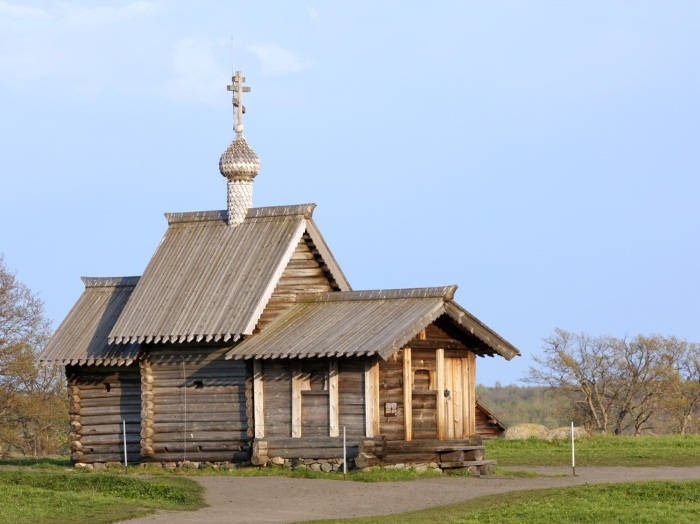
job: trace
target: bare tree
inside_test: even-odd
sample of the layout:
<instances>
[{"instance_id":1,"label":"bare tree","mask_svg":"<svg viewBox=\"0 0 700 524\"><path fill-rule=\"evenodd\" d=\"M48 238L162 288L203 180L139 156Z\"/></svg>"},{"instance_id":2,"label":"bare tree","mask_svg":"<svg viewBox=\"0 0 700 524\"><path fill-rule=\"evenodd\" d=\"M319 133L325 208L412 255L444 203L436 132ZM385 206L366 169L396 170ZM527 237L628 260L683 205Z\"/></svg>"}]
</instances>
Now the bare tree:
<instances>
[{"instance_id":1,"label":"bare tree","mask_svg":"<svg viewBox=\"0 0 700 524\"><path fill-rule=\"evenodd\" d=\"M544 340L543 354L532 357L537 365L530 368L525 380L531 383L545 385L569 400L568 414L578 423L598 432L629 433L636 435L650 428L661 412L673 409L676 417L685 420L684 432L695 409L700 406L700 358L696 345L661 335L637 336L630 340L605 336L591 337L585 333L573 334L558 328L554 335Z\"/></svg>"},{"instance_id":2,"label":"bare tree","mask_svg":"<svg viewBox=\"0 0 700 524\"><path fill-rule=\"evenodd\" d=\"M661 396L662 409L674 423L670 429L684 435L691 430L694 416L700 407L700 345L671 337L667 341L667 371Z\"/></svg>"}]
</instances>

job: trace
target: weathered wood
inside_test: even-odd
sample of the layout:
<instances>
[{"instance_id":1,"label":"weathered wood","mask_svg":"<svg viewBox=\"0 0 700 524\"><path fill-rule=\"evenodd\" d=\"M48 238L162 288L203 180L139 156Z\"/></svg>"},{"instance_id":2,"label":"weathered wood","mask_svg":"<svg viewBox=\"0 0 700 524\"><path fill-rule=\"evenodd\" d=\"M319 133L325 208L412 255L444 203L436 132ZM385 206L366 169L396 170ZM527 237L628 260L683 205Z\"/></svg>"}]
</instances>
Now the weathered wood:
<instances>
[{"instance_id":1,"label":"weathered wood","mask_svg":"<svg viewBox=\"0 0 700 524\"><path fill-rule=\"evenodd\" d=\"M468 392L468 396L467 401L465 417L466 424L466 432L468 435L472 435L476 434L476 403L477 399L476 390L476 355L472 352L470 352L467 357L466 361L468 369L465 379L465 388Z\"/></svg>"},{"instance_id":2,"label":"weathered wood","mask_svg":"<svg viewBox=\"0 0 700 524\"><path fill-rule=\"evenodd\" d=\"M368 359L365 364L364 375L365 418L365 436L372 437L379 434L379 365L376 359Z\"/></svg>"},{"instance_id":3,"label":"weathered wood","mask_svg":"<svg viewBox=\"0 0 700 524\"><path fill-rule=\"evenodd\" d=\"M227 361L225 360L219 363L220 367L214 368L198 369L187 372L187 379L201 379L224 378L239 379L244 380L246 375L244 365L232 360ZM183 379L182 369L173 369L173 366L168 366L164 368L157 368L153 370L153 376L156 381ZM235 365L229 364L234 362Z\"/></svg>"},{"instance_id":4,"label":"weathered wood","mask_svg":"<svg viewBox=\"0 0 700 524\"><path fill-rule=\"evenodd\" d=\"M262 361L256 358L253 362L253 371L254 389L253 393L254 397L254 420L255 438L264 438L265 434L264 405L264 379Z\"/></svg>"},{"instance_id":5,"label":"weathered wood","mask_svg":"<svg viewBox=\"0 0 700 524\"><path fill-rule=\"evenodd\" d=\"M141 401L140 396L133 395L131 396L116 398L112 397L100 397L85 399L81 399L80 404L81 410L87 408L97 408L105 406L115 405L117 404L125 406L129 406L133 405L140 406Z\"/></svg>"},{"instance_id":6,"label":"weathered wood","mask_svg":"<svg viewBox=\"0 0 700 524\"><path fill-rule=\"evenodd\" d=\"M440 456L436 453L423 452L417 453L404 453L400 454L396 453L389 453L381 459L381 463L388 465L403 463L423 463L438 462Z\"/></svg>"},{"instance_id":7,"label":"weathered wood","mask_svg":"<svg viewBox=\"0 0 700 524\"><path fill-rule=\"evenodd\" d=\"M155 382L153 389L154 394L157 396L167 397L168 396L175 397L179 395L187 395L188 398L196 399L202 397L208 397L212 395L233 394L239 394L244 393L245 387L243 384L235 386L210 386L199 389L192 387L161 387Z\"/></svg>"},{"instance_id":8,"label":"weathered wood","mask_svg":"<svg viewBox=\"0 0 700 524\"><path fill-rule=\"evenodd\" d=\"M412 392L411 353L411 347L406 347L403 351L403 398L404 406L412 406ZM405 441L411 441L413 436L413 430L412 409L404 409L404 423Z\"/></svg>"},{"instance_id":9,"label":"weathered wood","mask_svg":"<svg viewBox=\"0 0 700 524\"><path fill-rule=\"evenodd\" d=\"M81 389L80 395L81 403L87 399L100 398L113 398L117 399L121 398L134 397L140 398L141 392L140 382L137 386L129 387L118 387L110 385L110 390L108 393L104 388L96 389Z\"/></svg>"},{"instance_id":10,"label":"weathered wood","mask_svg":"<svg viewBox=\"0 0 700 524\"><path fill-rule=\"evenodd\" d=\"M127 404L123 405L118 402L116 402L111 405L107 405L94 407L85 407L81 406L79 414L84 417L96 415L124 414L125 415L139 414L141 409L140 404Z\"/></svg>"},{"instance_id":11,"label":"weathered wood","mask_svg":"<svg viewBox=\"0 0 700 524\"><path fill-rule=\"evenodd\" d=\"M291 417L291 436L294 438L300 438L302 435L302 396L303 378L302 361L297 359L291 363L292 368Z\"/></svg>"},{"instance_id":12,"label":"weathered wood","mask_svg":"<svg viewBox=\"0 0 700 524\"><path fill-rule=\"evenodd\" d=\"M84 437L92 435L121 435L123 427L121 422L98 425L89 425L80 428L79 433ZM140 430L140 423L126 423L126 428L128 433L138 433Z\"/></svg>"},{"instance_id":13,"label":"weathered wood","mask_svg":"<svg viewBox=\"0 0 700 524\"><path fill-rule=\"evenodd\" d=\"M442 396L445 389L445 366L444 351L441 347L436 350L436 373L437 403L436 407L437 415L437 438L440 440L444 440L446 435L445 430L445 420L446 416L445 411L445 404Z\"/></svg>"},{"instance_id":14,"label":"weathered wood","mask_svg":"<svg viewBox=\"0 0 700 524\"><path fill-rule=\"evenodd\" d=\"M339 406L339 375L338 358L329 358L329 378L328 382L329 404L329 437L338 437L340 433Z\"/></svg>"},{"instance_id":15,"label":"weathered wood","mask_svg":"<svg viewBox=\"0 0 700 524\"><path fill-rule=\"evenodd\" d=\"M245 412L247 408L245 401L241 402L232 398L230 402L209 402L209 397L207 397L205 402L187 402L187 412L190 413L206 412L211 413L227 413L233 415L238 415ZM184 413L185 409L185 404L169 402L166 404L161 402L160 396L155 402L158 408L158 414L169 413Z\"/></svg>"},{"instance_id":16,"label":"weathered wood","mask_svg":"<svg viewBox=\"0 0 700 524\"><path fill-rule=\"evenodd\" d=\"M231 442L218 442L190 443L174 442L165 444L161 443L155 443L152 447L154 453L182 453L183 451L192 452L205 452L220 451L241 452L249 456L248 446L247 442L237 441Z\"/></svg>"},{"instance_id":17,"label":"weathered wood","mask_svg":"<svg viewBox=\"0 0 700 524\"><path fill-rule=\"evenodd\" d=\"M183 457L183 452L156 452L147 459L147 462L170 462L186 460L201 462L245 462L250 458L250 454L246 452L236 452L221 450L223 451L214 451L208 452L204 451L198 452L187 452Z\"/></svg>"},{"instance_id":18,"label":"weathered wood","mask_svg":"<svg viewBox=\"0 0 700 524\"><path fill-rule=\"evenodd\" d=\"M86 416L81 416L81 423L84 427L89 426L98 426L104 424L108 424L121 423L122 421L136 423L140 424L141 420L140 412L136 413L122 414L112 414L97 416L98 415Z\"/></svg>"},{"instance_id":19,"label":"weathered wood","mask_svg":"<svg viewBox=\"0 0 700 524\"><path fill-rule=\"evenodd\" d=\"M153 417L154 423L164 423L181 422L185 420L189 422L227 421L230 422L245 423L242 416L245 412L240 409L232 412L206 411L194 411L186 413L182 412L176 413L154 413Z\"/></svg>"},{"instance_id":20,"label":"weathered wood","mask_svg":"<svg viewBox=\"0 0 700 524\"><path fill-rule=\"evenodd\" d=\"M212 432L246 431L248 426L246 421L211 421L197 422L188 420L181 422L155 423L153 429L156 434L167 433L182 433L184 429L188 433L201 431Z\"/></svg>"}]
</instances>

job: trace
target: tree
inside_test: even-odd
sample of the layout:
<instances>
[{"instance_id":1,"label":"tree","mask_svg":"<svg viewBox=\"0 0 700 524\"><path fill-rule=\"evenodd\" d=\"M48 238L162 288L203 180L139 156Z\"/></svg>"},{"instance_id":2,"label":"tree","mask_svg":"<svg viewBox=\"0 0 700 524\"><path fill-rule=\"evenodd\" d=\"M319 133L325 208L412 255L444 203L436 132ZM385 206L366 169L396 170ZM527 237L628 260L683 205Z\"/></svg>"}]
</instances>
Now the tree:
<instances>
[{"instance_id":1,"label":"tree","mask_svg":"<svg viewBox=\"0 0 700 524\"><path fill-rule=\"evenodd\" d=\"M671 342L673 347L671 354L666 357L669 358L668 371L661 395L661 404L668 417L673 421L670 429L681 434L687 434L691 429L694 416L700 407L700 345L696 343L691 343L673 338Z\"/></svg>"},{"instance_id":2,"label":"tree","mask_svg":"<svg viewBox=\"0 0 700 524\"><path fill-rule=\"evenodd\" d=\"M17 280L15 275L8 270L4 262L4 257L0 254L0 454L18 453L24 456L36 456L57 451L65 442L66 412L67 414L65 388L61 370L56 367L36 367L36 357L49 337L50 325L43 312L43 303L29 288Z\"/></svg>"},{"instance_id":3,"label":"tree","mask_svg":"<svg viewBox=\"0 0 700 524\"><path fill-rule=\"evenodd\" d=\"M698 382L700 378L700 358L692 361L691 354L697 356L697 346L675 338L658 335L647 336L639 335L630 340L606 336L592 337L584 333L573 334L558 328L553 336L544 340L543 354L532 357L539 366L530 368L525 381L547 386L568 399L569 415L574 421L596 431L603 432L640 434L644 430L652 428L662 414L673 407L677 411L675 416L689 419L700 402ZM688 355L685 360L681 360L681 355ZM693 367L696 361L699 367Z\"/></svg>"}]
</instances>

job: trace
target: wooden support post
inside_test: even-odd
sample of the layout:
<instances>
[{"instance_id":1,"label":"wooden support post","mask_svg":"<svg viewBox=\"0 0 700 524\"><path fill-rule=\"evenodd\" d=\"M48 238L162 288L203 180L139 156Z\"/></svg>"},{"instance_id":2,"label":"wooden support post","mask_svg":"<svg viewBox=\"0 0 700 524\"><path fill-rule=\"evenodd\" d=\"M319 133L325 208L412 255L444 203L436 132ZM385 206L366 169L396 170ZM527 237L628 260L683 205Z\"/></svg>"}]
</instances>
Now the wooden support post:
<instances>
[{"instance_id":1,"label":"wooden support post","mask_svg":"<svg viewBox=\"0 0 700 524\"><path fill-rule=\"evenodd\" d=\"M263 438L265 435L264 404L264 377L262 360L256 358L253 362L253 389L255 436L255 438Z\"/></svg>"},{"instance_id":2,"label":"wooden support post","mask_svg":"<svg viewBox=\"0 0 700 524\"><path fill-rule=\"evenodd\" d=\"M403 351L403 390L404 412L404 425L405 435L404 439L411 442L413 433L412 428L412 391L413 387L412 382L411 367L411 348L406 347Z\"/></svg>"},{"instance_id":3,"label":"wooden support post","mask_svg":"<svg viewBox=\"0 0 700 524\"><path fill-rule=\"evenodd\" d=\"M437 398L436 406L437 414L437 436L438 440L445 440L445 400L444 396L445 384L445 370L444 349L436 349L436 368Z\"/></svg>"},{"instance_id":4,"label":"wooden support post","mask_svg":"<svg viewBox=\"0 0 700 524\"><path fill-rule=\"evenodd\" d=\"M379 434L379 365L376 358L365 362L364 380L365 412L365 437L373 437Z\"/></svg>"},{"instance_id":5,"label":"wooden support post","mask_svg":"<svg viewBox=\"0 0 700 524\"><path fill-rule=\"evenodd\" d=\"M297 359L292 362L292 404L291 408L292 412L291 425L291 434L292 438L300 438L302 435L302 392L303 381L302 370L302 361Z\"/></svg>"},{"instance_id":6,"label":"wooden support post","mask_svg":"<svg viewBox=\"0 0 700 524\"><path fill-rule=\"evenodd\" d=\"M337 358L330 358L329 363L329 380L328 384L329 394L329 437L337 437L340 435L339 428L339 371Z\"/></svg>"},{"instance_id":7,"label":"wooden support post","mask_svg":"<svg viewBox=\"0 0 700 524\"><path fill-rule=\"evenodd\" d=\"M476 353L469 352L465 362L467 369L464 371L466 376L464 386L468 394L467 399L465 399L465 407L464 420L466 437L476 435Z\"/></svg>"}]
</instances>

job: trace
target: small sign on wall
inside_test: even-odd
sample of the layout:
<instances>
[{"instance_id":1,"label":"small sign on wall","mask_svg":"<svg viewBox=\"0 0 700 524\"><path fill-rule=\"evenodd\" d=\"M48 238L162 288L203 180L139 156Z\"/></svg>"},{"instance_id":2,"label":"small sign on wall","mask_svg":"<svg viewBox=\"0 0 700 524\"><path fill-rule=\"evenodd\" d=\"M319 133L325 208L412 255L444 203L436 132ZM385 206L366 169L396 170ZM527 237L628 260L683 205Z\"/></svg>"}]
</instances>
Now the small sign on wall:
<instances>
[{"instance_id":1,"label":"small sign on wall","mask_svg":"<svg viewBox=\"0 0 700 524\"><path fill-rule=\"evenodd\" d=\"M396 402L388 402L384 404L384 416L387 417L396 417L398 412L398 403Z\"/></svg>"}]
</instances>

